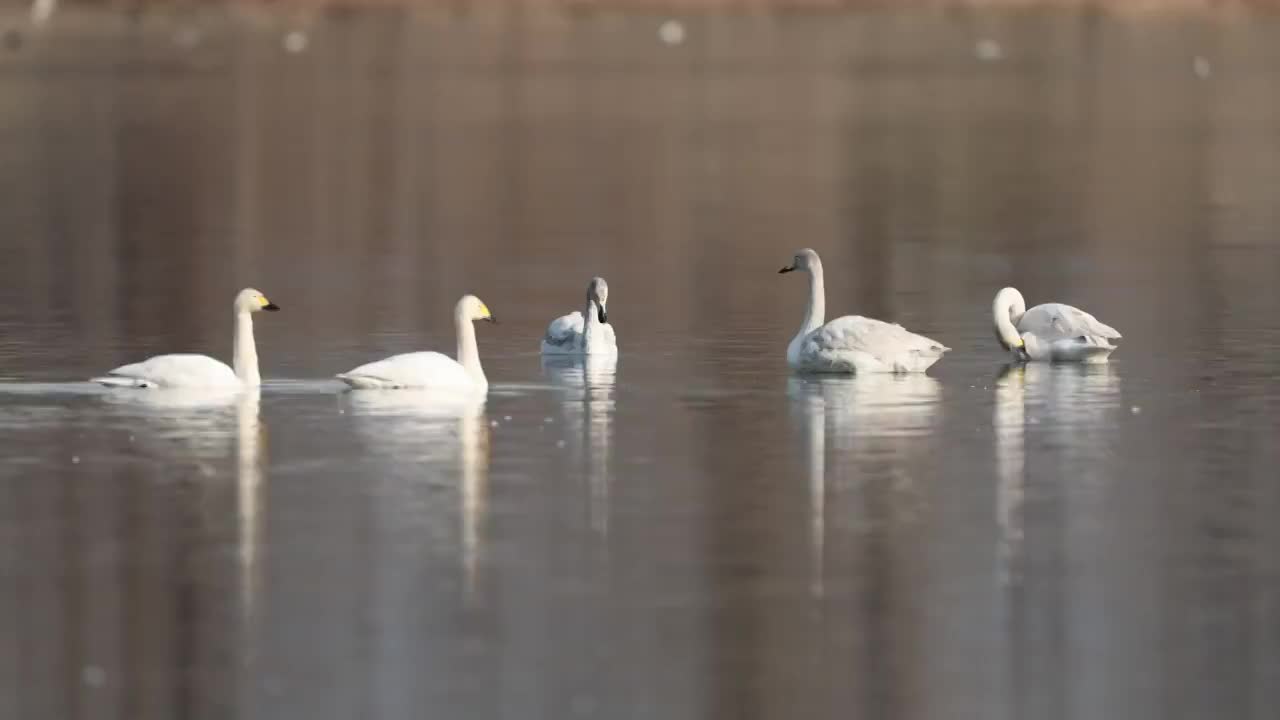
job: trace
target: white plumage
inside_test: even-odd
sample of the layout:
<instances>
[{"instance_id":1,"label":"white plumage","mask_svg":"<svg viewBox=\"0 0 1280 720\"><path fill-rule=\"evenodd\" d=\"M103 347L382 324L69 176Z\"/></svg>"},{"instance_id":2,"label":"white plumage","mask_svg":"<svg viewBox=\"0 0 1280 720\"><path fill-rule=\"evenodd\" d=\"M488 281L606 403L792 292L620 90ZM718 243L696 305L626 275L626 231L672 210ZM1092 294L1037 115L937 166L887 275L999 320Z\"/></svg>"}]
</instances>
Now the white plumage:
<instances>
[{"instance_id":1,"label":"white plumage","mask_svg":"<svg viewBox=\"0 0 1280 720\"><path fill-rule=\"evenodd\" d=\"M1060 303L1044 303L1027 310L1022 294L1014 288L1004 288L997 294L993 304L993 318L997 338L1005 348L1015 352L1021 360L1097 363L1106 362L1117 347L1112 341L1121 339L1122 335L1112 327L1101 322L1091 314L1073 306Z\"/></svg>"},{"instance_id":2,"label":"white plumage","mask_svg":"<svg viewBox=\"0 0 1280 720\"><path fill-rule=\"evenodd\" d=\"M336 376L355 389L422 389L453 392L486 393L489 384L480 364L473 321L478 320L494 322L494 317L486 305L478 298L467 294L459 300L455 307L454 317L457 336L457 360L436 352L417 352L401 354L359 366Z\"/></svg>"},{"instance_id":3,"label":"white plumage","mask_svg":"<svg viewBox=\"0 0 1280 720\"><path fill-rule=\"evenodd\" d=\"M782 273L798 270L808 271L810 278L810 298L801 328L788 346L787 359L790 367L802 372L835 373L924 372L950 349L935 340L911 332L899 325L860 316L845 316L825 323L825 291L822 265L818 254L809 248L796 253L793 264L778 271Z\"/></svg>"},{"instance_id":4,"label":"white plumage","mask_svg":"<svg viewBox=\"0 0 1280 720\"><path fill-rule=\"evenodd\" d=\"M594 277L588 285L585 312L576 311L557 318L550 323L541 344L541 352L545 355L597 355L614 356L618 353L615 332L607 317L608 286L604 278Z\"/></svg>"},{"instance_id":5,"label":"white plumage","mask_svg":"<svg viewBox=\"0 0 1280 720\"><path fill-rule=\"evenodd\" d=\"M857 372L923 372L938 360L948 349L936 341L908 331L900 325L860 316L844 316L831 321L804 336L793 367L812 372L852 373Z\"/></svg>"},{"instance_id":6,"label":"white plumage","mask_svg":"<svg viewBox=\"0 0 1280 720\"><path fill-rule=\"evenodd\" d=\"M122 366L109 371L107 376L97 377L91 381L111 387L155 388L234 388L242 385L231 366L207 356L196 354L167 354L153 357L141 362Z\"/></svg>"},{"instance_id":7,"label":"white plumage","mask_svg":"<svg viewBox=\"0 0 1280 720\"><path fill-rule=\"evenodd\" d=\"M355 388L364 389L387 389L410 388L433 389L454 389L462 387L470 387L475 384L465 368L454 359L440 353L427 351L401 354L381 360L365 364L336 376Z\"/></svg>"},{"instance_id":8,"label":"white plumage","mask_svg":"<svg viewBox=\"0 0 1280 720\"><path fill-rule=\"evenodd\" d=\"M141 362L121 366L109 371L107 375L93 378L92 382L115 388L164 389L172 388L209 389L256 387L261 383L251 317L254 312L279 310L278 306L270 302L261 292L247 287L237 294L233 307L235 322L233 358L235 369L209 356L194 354L168 354L153 357Z\"/></svg>"}]
</instances>

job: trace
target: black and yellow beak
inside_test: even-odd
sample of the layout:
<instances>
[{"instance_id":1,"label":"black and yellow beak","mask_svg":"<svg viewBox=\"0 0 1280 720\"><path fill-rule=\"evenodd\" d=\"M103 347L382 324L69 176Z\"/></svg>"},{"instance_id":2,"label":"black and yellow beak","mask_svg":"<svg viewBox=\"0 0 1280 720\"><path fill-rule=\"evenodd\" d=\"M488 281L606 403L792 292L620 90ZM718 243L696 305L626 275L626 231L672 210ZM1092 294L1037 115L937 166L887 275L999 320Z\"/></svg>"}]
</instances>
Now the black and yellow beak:
<instances>
[{"instance_id":1,"label":"black and yellow beak","mask_svg":"<svg viewBox=\"0 0 1280 720\"><path fill-rule=\"evenodd\" d=\"M597 313L599 322L603 324L608 324L608 316L606 311L604 307L600 305L597 305L598 313Z\"/></svg>"},{"instance_id":2,"label":"black and yellow beak","mask_svg":"<svg viewBox=\"0 0 1280 720\"><path fill-rule=\"evenodd\" d=\"M787 266L782 268L777 271L779 275L780 274L788 273L793 271L796 269L794 265L790 265L792 266Z\"/></svg>"},{"instance_id":3,"label":"black and yellow beak","mask_svg":"<svg viewBox=\"0 0 1280 720\"><path fill-rule=\"evenodd\" d=\"M265 311L273 312L281 309L279 306L272 302L267 302L269 303L265 305L261 308Z\"/></svg>"}]
</instances>

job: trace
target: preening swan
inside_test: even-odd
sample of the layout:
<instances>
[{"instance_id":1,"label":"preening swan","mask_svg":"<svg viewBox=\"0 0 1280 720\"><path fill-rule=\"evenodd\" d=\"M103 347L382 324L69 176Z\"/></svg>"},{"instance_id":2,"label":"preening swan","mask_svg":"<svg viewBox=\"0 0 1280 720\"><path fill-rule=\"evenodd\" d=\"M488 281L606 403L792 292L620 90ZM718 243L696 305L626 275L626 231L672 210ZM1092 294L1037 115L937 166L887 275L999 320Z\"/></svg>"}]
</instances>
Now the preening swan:
<instances>
[{"instance_id":1,"label":"preening swan","mask_svg":"<svg viewBox=\"0 0 1280 720\"><path fill-rule=\"evenodd\" d=\"M487 392L488 384L479 359L473 320L496 321L488 307L478 298L467 294L459 300L455 308L454 315L457 337L457 360L436 352L417 352L396 355L383 360L366 364L336 376L355 389L384 389L407 388L436 389L455 392Z\"/></svg>"},{"instance_id":2,"label":"preening swan","mask_svg":"<svg viewBox=\"0 0 1280 720\"><path fill-rule=\"evenodd\" d=\"M585 312L576 311L552 321L542 341L541 352L546 355L617 355L617 346L613 327L609 324L607 314L608 286L604 278L594 277L588 285Z\"/></svg>"},{"instance_id":3,"label":"preening swan","mask_svg":"<svg viewBox=\"0 0 1280 720\"><path fill-rule=\"evenodd\" d=\"M91 381L112 387L141 388L220 388L255 387L261 384L251 314L260 311L276 311L281 308L268 300L258 289L246 288L237 295L233 305L235 324L233 359L234 369L219 361L205 355L189 354L172 354L156 356L142 362L119 367L112 370L105 376L92 378Z\"/></svg>"},{"instance_id":4,"label":"preening swan","mask_svg":"<svg viewBox=\"0 0 1280 720\"><path fill-rule=\"evenodd\" d=\"M1045 303L1027 310L1024 298L1019 291L1010 286L998 291L993 303L993 320L997 339L1005 349L1014 352L1018 360L1096 363L1107 362L1111 353L1118 347L1110 341L1123 337L1115 329L1102 323L1089 313L1069 305L1058 303Z\"/></svg>"},{"instance_id":5,"label":"preening swan","mask_svg":"<svg viewBox=\"0 0 1280 720\"><path fill-rule=\"evenodd\" d=\"M810 296L804 319L799 331L788 346L787 357L789 366L798 371L842 373L890 372L924 372L950 349L929 338L909 332L899 325L860 316L844 316L824 324L825 310L825 291L821 260L814 250L805 248L796 253L792 265L782 268L780 274L802 269L810 274Z\"/></svg>"}]
</instances>

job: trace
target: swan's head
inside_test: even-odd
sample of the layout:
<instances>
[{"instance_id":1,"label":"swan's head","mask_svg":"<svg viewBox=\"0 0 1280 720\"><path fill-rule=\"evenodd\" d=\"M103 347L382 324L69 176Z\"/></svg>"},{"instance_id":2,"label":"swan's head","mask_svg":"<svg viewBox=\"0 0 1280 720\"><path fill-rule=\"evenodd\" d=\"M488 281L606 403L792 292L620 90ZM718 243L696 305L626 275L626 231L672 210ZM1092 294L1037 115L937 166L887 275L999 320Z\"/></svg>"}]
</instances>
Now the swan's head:
<instances>
[{"instance_id":1,"label":"swan's head","mask_svg":"<svg viewBox=\"0 0 1280 720\"><path fill-rule=\"evenodd\" d=\"M457 315L463 320L472 321L479 320L496 323L496 319L484 302L474 295L466 295L460 299L457 305L456 310Z\"/></svg>"},{"instance_id":2,"label":"swan's head","mask_svg":"<svg viewBox=\"0 0 1280 720\"><path fill-rule=\"evenodd\" d=\"M1019 291L1011 287L1006 287L998 292L993 302L992 308L994 329L997 339L1006 350L1020 351L1025 355L1025 342L1018 332L1016 325L1026 311L1025 302Z\"/></svg>"},{"instance_id":3,"label":"swan's head","mask_svg":"<svg viewBox=\"0 0 1280 720\"><path fill-rule=\"evenodd\" d=\"M782 273L786 273L799 270L808 271L812 272L815 269L821 267L821 261L816 251L808 248L800 249L794 256L792 264L782 268L777 272Z\"/></svg>"},{"instance_id":4,"label":"swan's head","mask_svg":"<svg viewBox=\"0 0 1280 720\"><path fill-rule=\"evenodd\" d=\"M237 294L234 304L235 313L249 313L263 311L279 311L280 307L268 300L262 292L252 288L246 288Z\"/></svg>"},{"instance_id":5,"label":"swan's head","mask_svg":"<svg viewBox=\"0 0 1280 720\"><path fill-rule=\"evenodd\" d=\"M608 323L607 315L608 285L606 281L600 277L594 277L589 284L587 292L588 301L595 303L598 310L598 319L600 323Z\"/></svg>"}]
</instances>

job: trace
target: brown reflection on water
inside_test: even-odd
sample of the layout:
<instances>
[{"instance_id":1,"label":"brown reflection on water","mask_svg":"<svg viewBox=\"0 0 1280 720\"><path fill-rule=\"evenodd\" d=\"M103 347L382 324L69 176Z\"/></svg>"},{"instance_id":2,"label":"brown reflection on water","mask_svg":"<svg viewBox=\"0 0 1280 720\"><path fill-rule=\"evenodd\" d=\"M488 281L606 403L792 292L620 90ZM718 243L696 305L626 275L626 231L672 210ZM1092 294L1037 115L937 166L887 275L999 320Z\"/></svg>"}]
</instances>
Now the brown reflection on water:
<instances>
[{"instance_id":1,"label":"brown reflection on water","mask_svg":"<svg viewBox=\"0 0 1280 720\"><path fill-rule=\"evenodd\" d=\"M213 410L120 408L96 396L4 400L0 505L0 717L365 717L437 708L470 717L562 716L1263 717L1277 699L1276 418L1276 256L1280 27L1271 17L1107 19L1091 12L708 16L689 19L684 45L659 44L654 16L551 14L511 9L443 15L392 7L302 18L69 14L0 61L0 376L33 381L73 381L146 353L179 349L229 356L232 294L252 283L286 308L257 324L265 377L317 379L391 351L451 345L450 305L475 290L504 318L479 340L494 385L540 382L535 341L550 318L576 307L589 274L609 277L624 358L615 376L547 376L559 395L493 396L483 410L443 419L299 390ZM799 319L803 288L772 273L798 245L819 248L831 270L830 308L897 320L956 348L922 386L787 382L781 351ZM1065 300L1096 309L1127 335L1112 375L1041 372L1000 379L985 312L993 290L1017 283L1032 301ZM285 52L281 38L297 26L308 34L304 53ZM1001 43L1001 62L974 57L982 39Z\"/></svg>"}]
</instances>

